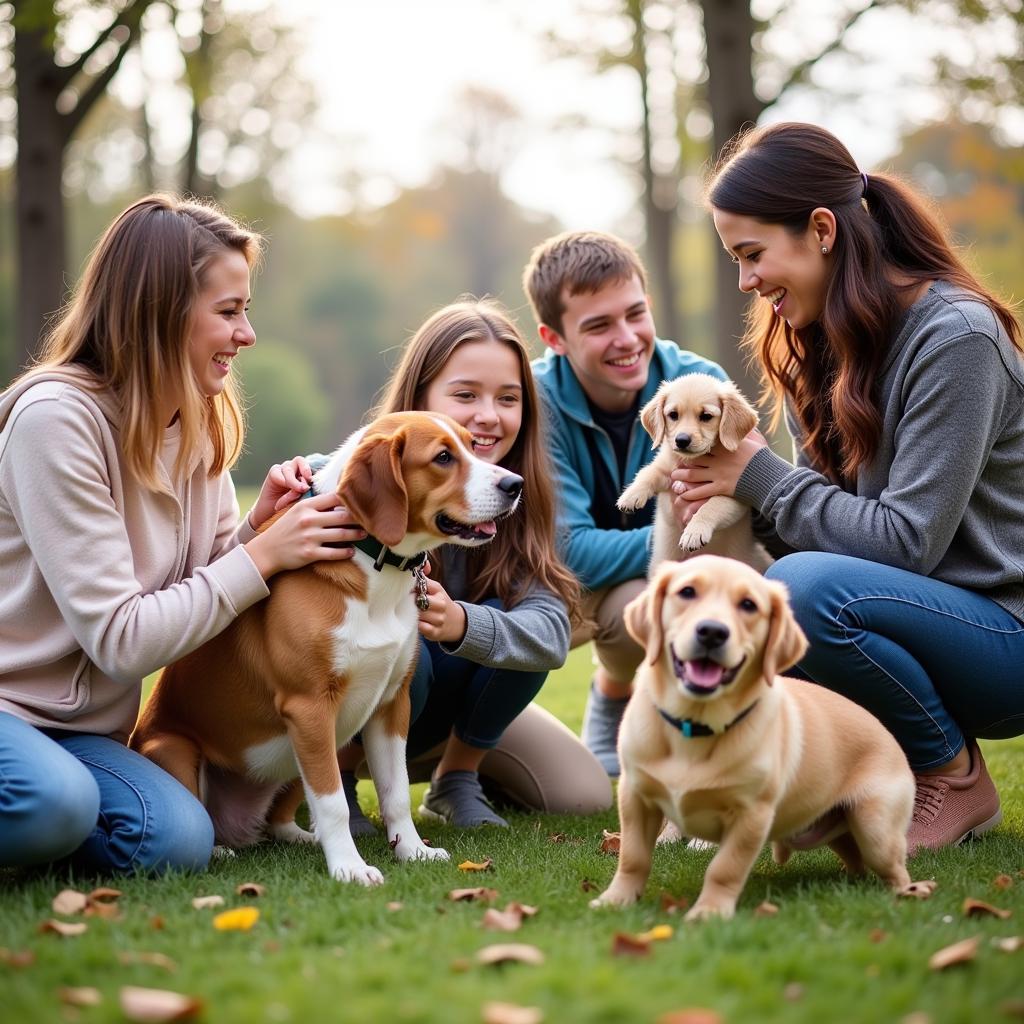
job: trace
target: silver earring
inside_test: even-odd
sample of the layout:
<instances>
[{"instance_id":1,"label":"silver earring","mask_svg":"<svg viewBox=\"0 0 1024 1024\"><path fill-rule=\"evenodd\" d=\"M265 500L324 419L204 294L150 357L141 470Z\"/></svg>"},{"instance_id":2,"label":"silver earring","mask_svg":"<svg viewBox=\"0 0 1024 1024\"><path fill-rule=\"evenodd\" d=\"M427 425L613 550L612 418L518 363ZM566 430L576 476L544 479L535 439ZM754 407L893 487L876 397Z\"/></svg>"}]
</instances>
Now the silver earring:
<instances>
[{"instance_id":1,"label":"silver earring","mask_svg":"<svg viewBox=\"0 0 1024 1024\"><path fill-rule=\"evenodd\" d=\"M822 246L821 251L822 255L828 255L830 249L826 246Z\"/></svg>"}]
</instances>

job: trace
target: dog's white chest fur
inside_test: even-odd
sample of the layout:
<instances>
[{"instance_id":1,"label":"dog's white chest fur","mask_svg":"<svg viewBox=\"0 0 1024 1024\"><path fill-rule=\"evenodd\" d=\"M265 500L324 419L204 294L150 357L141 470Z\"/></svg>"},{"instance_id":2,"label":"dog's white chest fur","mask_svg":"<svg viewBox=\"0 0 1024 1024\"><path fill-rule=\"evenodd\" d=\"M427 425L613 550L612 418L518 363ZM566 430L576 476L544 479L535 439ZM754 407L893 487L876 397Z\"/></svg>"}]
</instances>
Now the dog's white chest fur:
<instances>
[{"instance_id":1,"label":"dog's white chest fur","mask_svg":"<svg viewBox=\"0 0 1024 1024\"><path fill-rule=\"evenodd\" d=\"M336 716L336 735L339 746L344 745L366 722L373 710L393 697L407 672L418 642L416 609L411 594L414 579L409 572L386 568L380 572L374 569L368 555L357 554L368 575L368 600L349 600L344 621L330 631L332 672L348 682ZM247 749L245 758L249 774L256 779L286 781L296 777L299 771L290 740L284 734Z\"/></svg>"}]
</instances>

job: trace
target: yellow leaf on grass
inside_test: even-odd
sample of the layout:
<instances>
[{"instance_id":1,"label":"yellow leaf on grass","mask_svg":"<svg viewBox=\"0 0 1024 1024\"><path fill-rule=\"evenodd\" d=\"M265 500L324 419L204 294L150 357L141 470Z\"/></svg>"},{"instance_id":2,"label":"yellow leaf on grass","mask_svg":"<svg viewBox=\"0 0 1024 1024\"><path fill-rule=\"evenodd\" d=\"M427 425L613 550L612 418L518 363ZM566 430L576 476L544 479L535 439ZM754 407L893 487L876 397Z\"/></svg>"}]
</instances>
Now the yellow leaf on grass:
<instances>
[{"instance_id":1,"label":"yellow leaf on grass","mask_svg":"<svg viewBox=\"0 0 1024 1024\"><path fill-rule=\"evenodd\" d=\"M202 1007L202 1002L197 998L170 991L130 986L125 986L120 991L120 1004L122 1012L128 1020L145 1024L160 1024L164 1022L181 1020L195 1016Z\"/></svg>"},{"instance_id":2,"label":"yellow leaf on grass","mask_svg":"<svg viewBox=\"0 0 1024 1024\"><path fill-rule=\"evenodd\" d=\"M473 872L478 872L490 870L493 866L493 862L491 858L485 858L482 862L464 861L458 865L458 869L462 871Z\"/></svg>"},{"instance_id":3,"label":"yellow leaf on grass","mask_svg":"<svg viewBox=\"0 0 1024 1024\"><path fill-rule=\"evenodd\" d=\"M216 915L213 919L213 927L220 931L236 930L247 931L251 929L259 919L260 913L259 909L255 907L240 907Z\"/></svg>"},{"instance_id":4,"label":"yellow leaf on grass","mask_svg":"<svg viewBox=\"0 0 1024 1024\"><path fill-rule=\"evenodd\" d=\"M655 926L648 931L637 935L638 939L649 942L656 941L663 941L671 938L674 933L672 927L665 924Z\"/></svg>"}]
</instances>

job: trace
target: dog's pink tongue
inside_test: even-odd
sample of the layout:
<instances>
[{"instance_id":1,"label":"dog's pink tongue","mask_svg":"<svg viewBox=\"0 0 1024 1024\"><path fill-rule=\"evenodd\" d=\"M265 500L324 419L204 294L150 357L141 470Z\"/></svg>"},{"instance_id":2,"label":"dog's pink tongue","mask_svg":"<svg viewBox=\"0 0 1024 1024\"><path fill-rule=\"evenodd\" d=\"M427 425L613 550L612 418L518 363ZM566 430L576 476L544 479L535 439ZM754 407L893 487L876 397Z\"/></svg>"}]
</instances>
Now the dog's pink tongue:
<instances>
[{"instance_id":1,"label":"dog's pink tongue","mask_svg":"<svg viewBox=\"0 0 1024 1024\"><path fill-rule=\"evenodd\" d=\"M708 659L689 660L685 664L687 682L697 687L711 689L719 684L724 674L724 667Z\"/></svg>"},{"instance_id":2,"label":"dog's pink tongue","mask_svg":"<svg viewBox=\"0 0 1024 1024\"><path fill-rule=\"evenodd\" d=\"M475 523L474 530L479 533L488 535L492 535L496 534L497 529L495 520L476 524Z\"/></svg>"}]
</instances>

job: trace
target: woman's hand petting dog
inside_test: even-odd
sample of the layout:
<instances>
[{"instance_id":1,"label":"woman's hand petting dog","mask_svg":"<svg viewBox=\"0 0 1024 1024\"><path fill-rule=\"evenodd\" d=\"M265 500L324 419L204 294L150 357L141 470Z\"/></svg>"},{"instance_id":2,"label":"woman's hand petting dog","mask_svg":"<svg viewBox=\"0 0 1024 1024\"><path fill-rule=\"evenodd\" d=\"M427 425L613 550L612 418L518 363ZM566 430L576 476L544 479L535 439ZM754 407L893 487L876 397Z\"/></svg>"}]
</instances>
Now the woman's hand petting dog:
<instances>
[{"instance_id":1,"label":"woman's hand petting dog","mask_svg":"<svg viewBox=\"0 0 1024 1024\"><path fill-rule=\"evenodd\" d=\"M467 626L466 614L462 605L452 599L438 582L428 578L426 584L427 609L419 613L419 633L428 640L457 644L463 639ZM429 573L430 567L428 562L424 571Z\"/></svg>"},{"instance_id":2,"label":"woman's hand petting dog","mask_svg":"<svg viewBox=\"0 0 1024 1024\"><path fill-rule=\"evenodd\" d=\"M316 561L336 561L351 558L354 551L350 544L366 537L366 531L350 522L351 516L346 508L338 505L339 498L336 494L328 493L314 496L288 508L244 546L265 580L282 570L297 569Z\"/></svg>"},{"instance_id":3,"label":"woman's hand petting dog","mask_svg":"<svg viewBox=\"0 0 1024 1024\"><path fill-rule=\"evenodd\" d=\"M694 505L689 513L677 511L677 516L686 515L684 526L700 506L707 499L718 495L733 496L740 478L754 455L769 444L756 427L741 440L735 451L731 452L718 443L711 452L686 466L674 470L671 475L674 493L673 504L678 510L678 500Z\"/></svg>"},{"instance_id":4,"label":"woman's hand petting dog","mask_svg":"<svg viewBox=\"0 0 1024 1024\"><path fill-rule=\"evenodd\" d=\"M276 512L297 501L311 487L313 475L307 460L301 456L297 456L288 462L272 465L263 483L257 500L249 514L250 525L257 530Z\"/></svg>"}]
</instances>

